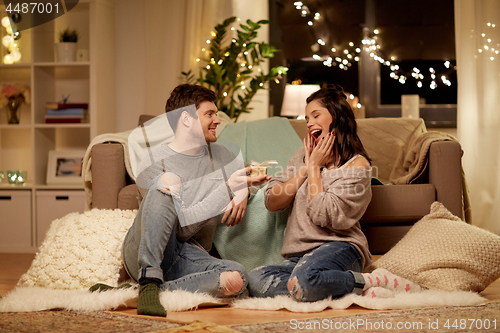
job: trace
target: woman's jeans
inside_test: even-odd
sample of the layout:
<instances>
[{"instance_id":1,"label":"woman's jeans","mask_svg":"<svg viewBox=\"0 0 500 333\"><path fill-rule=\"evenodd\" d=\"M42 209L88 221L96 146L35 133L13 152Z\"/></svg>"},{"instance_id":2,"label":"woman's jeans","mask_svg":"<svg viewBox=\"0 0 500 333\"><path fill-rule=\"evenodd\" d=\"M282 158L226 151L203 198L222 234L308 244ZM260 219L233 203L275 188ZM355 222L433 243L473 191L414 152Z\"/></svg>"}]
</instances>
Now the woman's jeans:
<instances>
[{"instance_id":1,"label":"woman's jeans","mask_svg":"<svg viewBox=\"0 0 500 333\"><path fill-rule=\"evenodd\" d=\"M278 295L290 295L300 301L317 301L328 297L337 298L349 293L361 294L365 283L362 274L362 258L358 250L351 244L339 241L334 241L323 244L301 257L292 257L278 264L256 268L249 273L249 290L251 296L260 297L272 297ZM289 291L288 281L293 288Z\"/></svg>"},{"instance_id":2,"label":"woman's jeans","mask_svg":"<svg viewBox=\"0 0 500 333\"><path fill-rule=\"evenodd\" d=\"M136 281L145 278L154 278L162 281L160 288L164 290L176 290L180 289L192 292L203 292L218 297L228 297L222 292L219 282L219 275L226 271L238 271L244 281L243 292L246 288L247 282L247 274L245 268L237 262L217 259L211 256L206 252L196 246L177 240L176 233L179 221L176 213L172 196L151 186L148 191L139 209L133 225L129 230L124 240L123 251L124 266L131 277Z\"/></svg>"}]
</instances>

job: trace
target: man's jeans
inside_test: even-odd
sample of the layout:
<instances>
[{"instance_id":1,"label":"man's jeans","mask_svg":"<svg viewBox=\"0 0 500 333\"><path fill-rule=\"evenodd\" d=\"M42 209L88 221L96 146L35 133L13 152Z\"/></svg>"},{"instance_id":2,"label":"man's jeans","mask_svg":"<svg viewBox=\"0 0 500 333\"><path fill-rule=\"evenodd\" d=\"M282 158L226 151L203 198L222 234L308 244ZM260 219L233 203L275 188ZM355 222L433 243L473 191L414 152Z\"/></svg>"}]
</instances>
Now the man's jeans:
<instances>
[{"instance_id":1,"label":"man's jeans","mask_svg":"<svg viewBox=\"0 0 500 333\"><path fill-rule=\"evenodd\" d=\"M160 287L164 290L176 290L180 289L192 292L203 292L218 297L226 297L219 286L219 275L226 271L238 271L243 279L244 283L242 291L246 289L248 279L245 268L240 264L234 261L217 259L195 246L178 240L176 236L177 227L179 223L172 196L151 186L144 198L134 222L126 235L123 246L123 252L124 266L131 277L136 281L142 278L155 278L163 281Z\"/></svg>"},{"instance_id":2,"label":"man's jeans","mask_svg":"<svg viewBox=\"0 0 500 333\"><path fill-rule=\"evenodd\" d=\"M292 257L278 264L256 268L249 273L249 290L251 296L262 297L272 297L278 295L291 295L300 301L317 301L328 297L337 298L349 293L356 293L361 294L364 286L364 279L360 272L362 271L362 258L358 250L352 245L345 242L336 241L326 243L316 248L302 257ZM298 279L292 291L288 291L288 282L294 278Z\"/></svg>"}]
</instances>

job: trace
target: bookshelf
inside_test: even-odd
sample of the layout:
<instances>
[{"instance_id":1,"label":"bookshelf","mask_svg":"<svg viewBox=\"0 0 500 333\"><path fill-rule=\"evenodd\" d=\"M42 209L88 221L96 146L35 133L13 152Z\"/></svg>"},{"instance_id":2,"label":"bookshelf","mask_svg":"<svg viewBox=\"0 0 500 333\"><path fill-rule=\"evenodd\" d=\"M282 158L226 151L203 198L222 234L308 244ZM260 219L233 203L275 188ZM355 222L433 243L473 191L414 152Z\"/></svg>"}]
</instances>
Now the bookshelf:
<instances>
[{"instance_id":1,"label":"bookshelf","mask_svg":"<svg viewBox=\"0 0 500 333\"><path fill-rule=\"evenodd\" d=\"M114 30L113 0L81 0L72 10L54 20L21 32L20 49L22 56L21 61L13 65L0 64L0 85L11 84L20 84L29 85L31 90L31 104L23 103L20 108L20 124L7 124L7 120L5 108L0 109L0 170L28 170L27 182L24 186L8 184L5 178L0 185L0 236L0 252L36 252L48 227L47 219L61 217L70 212L83 211L84 207L83 185L47 185L46 178L49 150L85 150L95 136L104 133L114 132L114 58L113 42ZM68 102L88 103L87 123L45 123L46 103L57 102L70 94ZM60 31L68 27L79 32L78 49L88 50L89 61L57 62L55 48ZM5 6L0 6L0 17L6 16ZM6 53L6 48L1 45L0 61ZM2 26L1 38L6 34L5 29ZM18 213L22 206L23 214ZM61 201L57 198L68 198Z\"/></svg>"}]
</instances>

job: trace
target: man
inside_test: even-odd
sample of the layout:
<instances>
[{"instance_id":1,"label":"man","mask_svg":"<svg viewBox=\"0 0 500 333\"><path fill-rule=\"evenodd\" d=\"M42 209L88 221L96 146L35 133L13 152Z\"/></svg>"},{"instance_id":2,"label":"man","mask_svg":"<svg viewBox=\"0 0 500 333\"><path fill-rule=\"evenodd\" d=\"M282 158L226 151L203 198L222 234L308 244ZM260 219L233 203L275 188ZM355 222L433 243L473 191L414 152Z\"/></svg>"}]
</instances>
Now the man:
<instances>
[{"instance_id":1,"label":"man","mask_svg":"<svg viewBox=\"0 0 500 333\"><path fill-rule=\"evenodd\" d=\"M229 226L238 224L244 216L247 201L248 185L259 185L269 180L269 176L246 177L251 168L243 169L243 162L221 145L213 144L217 139L215 130L220 123L215 104L216 96L211 90L197 85L182 84L174 89L166 104L166 115L175 135L172 142L162 145L153 151L136 180L139 187L147 188L133 225L127 233L123 247L124 266L131 277L139 283L138 314L166 317L166 312L158 299L160 290L181 290L205 292L218 297L234 296L242 293L247 285L247 274L243 266L233 261L217 259L209 255L218 215L224 211L223 221Z\"/></svg>"}]
</instances>

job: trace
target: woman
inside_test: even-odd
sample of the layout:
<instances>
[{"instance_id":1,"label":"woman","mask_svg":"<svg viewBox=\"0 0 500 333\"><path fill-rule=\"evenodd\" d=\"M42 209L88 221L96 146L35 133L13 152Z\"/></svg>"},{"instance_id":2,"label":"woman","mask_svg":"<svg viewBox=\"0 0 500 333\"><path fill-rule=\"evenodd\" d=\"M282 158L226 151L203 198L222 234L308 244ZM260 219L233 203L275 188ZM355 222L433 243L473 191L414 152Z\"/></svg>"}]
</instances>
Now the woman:
<instances>
[{"instance_id":1,"label":"woman","mask_svg":"<svg viewBox=\"0 0 500 333\"><path fill-rule=\"evenodd\" d=\"M360 272L373 261L368 248L367 239L361 230L359 222L371 199L371 162L356 132L356 124L353 113L341 86L335 85L319 90L308 97L306 109L308 136L304 139L303 146L291 158L285 170L271 181L265 191L266 208L272 212L281 211L292 205L281 253L286 260L278 264L257 268L249 273L249 288L251 296L266 297L291 294L298 301L317 301L330 296L336 298L352 292L360 294L369 287L377 287L372 294L384 294L379 289L383 287L392 292L407 288L418 288L414 284L380 269L365 275Z\"/></svg>"}]
</instances>

